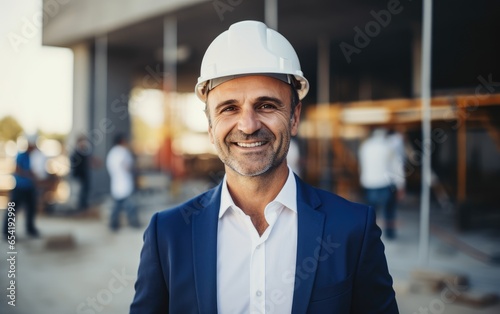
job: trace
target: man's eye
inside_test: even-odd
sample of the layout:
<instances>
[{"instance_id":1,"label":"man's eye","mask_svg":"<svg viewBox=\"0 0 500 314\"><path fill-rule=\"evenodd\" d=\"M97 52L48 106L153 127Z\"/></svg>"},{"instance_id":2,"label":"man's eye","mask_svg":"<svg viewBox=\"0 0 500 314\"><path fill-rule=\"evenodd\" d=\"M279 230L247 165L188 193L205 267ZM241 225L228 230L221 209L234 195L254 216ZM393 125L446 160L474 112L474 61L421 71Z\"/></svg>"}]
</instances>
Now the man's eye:
<instances>
[{"instance_id":1,"label":"man's eye","mask_svg":"<svg viewBox=\"0 0 500 314\"><path fill-rule=\"evenodd\" d=\"M272 109L276 108L276 106L270 103L264 103L266 104L262 104L260 108L265 109Z\"/></svg>"},{"instance_id":2,"label":"man's eye","mask_svg":"<svg viewBox=\"0 0 500 314\"><path fill-rule=\"evenodd\" d=\"M223 112L234 111L235 109L235 107L229 106L230 107L226 107L221 110L221 112Z\"/></svg>"}]
</instances>

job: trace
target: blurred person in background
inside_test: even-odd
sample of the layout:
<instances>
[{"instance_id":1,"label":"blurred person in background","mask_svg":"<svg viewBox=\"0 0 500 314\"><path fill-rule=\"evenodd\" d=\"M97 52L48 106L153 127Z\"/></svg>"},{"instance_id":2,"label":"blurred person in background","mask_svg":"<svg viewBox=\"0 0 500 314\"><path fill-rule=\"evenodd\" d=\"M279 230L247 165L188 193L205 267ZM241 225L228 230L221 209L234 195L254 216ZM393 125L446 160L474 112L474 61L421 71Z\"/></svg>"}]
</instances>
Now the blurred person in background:
<instances>
[{"instance_id":1,"label":"blurred person in background","mask_svg":"<svg viewBox=\"0 0 500 314\"><path fill-rule=\"evenodd\" d=\"M301 175L301 166L300 161L301 157L300 155L299 144L298 144L296 139L292 138L290 142L290 144L287 156L287 163L290 167L294 173L300 177Z\"/></svg>"},{"instance_id":2,"label":"blurred person in background","mask_svg":"<svg viewBox=\"0 0 500 314\"><path fill-rule=\"evenodd\" d=\"M397 156L398 160L402 163L404 163L405 157L405 142L403 134L395 128L392 128L388 130L388 134L387 136L389 141L396 151Z\"/></svg>"},{"instance_id":3,"label":"blurred person in background","mask_svg":"<svg viewBox=\"0 0 500 314\"><path fill-rule=\"evenodd\" d=\"M405 180L401 147L402 143L396 138L390 138L387 129L381 127L377 127L372 130L370 135L360 146L358 154L360 167L360 183L364 190L366 201L377 210L382 210L384 219L384 234L387 239L396 239L396 214L397 200L404 196Z\"/></svg>"},{"instance_id":4,"label":"blurred person in background","mask_svg":"<svg viewBox=\"0 0 500 314\"><path fill-rule=\"evenodd\" d=\"M298 133L302 100L308 92L309 85L300 68L299 60L291 44L280 34L260 22L244 21L232 25L211 43L202 61L201 72L195 91L199 99L205 103L209 137L225 167L225 177L218 186L174 208L155 213L144 235L144 241L135 289L136 293L130 309L131 314L154 313L375 313L393 314L398 312L394 291L373 209L368 206L353 203L331 193L310 186L293 173L286 160L291 138Z\"/></svg>"},{"instance_id":5,"label":"blurred person in background","mask_svg":"<svg viewBox=\"0 0 500 314\"><path fill-rule=\"evenodd\" d=\"M48 213L52 213L54 202L53 203L54 193L57 189L58 184L60 180L54 173L50 174L47 170L47 164L49 159L47 157L40 149L36 148L30 152L30 167L35 177L37 190L36 195L36 204L37 211ZM39 138L35 139L38 143Z\"/></svg>"},{"instance_id":6,"label":"blurred person in background","mask_svg":"<svg viewBox=\"0 0 500 314\"><path fill-rule=\"evenodd\" d=\"M77 210L84 211L89 207L89 200L91 167L95 167L99 165L99 161L92 155L92 145L85 135L80 135L77 140L75 148L70 157L71 163L71 174L79 182L79 193L78 197Z\"/></svg>"},{"instance_id":7,"label":"blurred person in background","mask_svg":"<svg viewBox=\"0 0 500 314\"><path fill-rule=\"evenodd\" d=\"M129 225L136 228L140 227L136 205L132 197L135 189L135 164L134 157L129 147L127 135L120 133L115 136L113 143L114 145L109 152L106 159L106 166L110 176L111 186L111 195L114 200L114 204L112 210L110 218L109 226L112 231L117 231L120 226L120 212L124 209L126 210Z\"/></svg>"},{"instance_id":8,"label":"blurred person in background","mask_svg":"<svg viewBox=\"0 0 500 314\"><path fill-rule=\"evenodd\" d=\"M21 208L25 209L25 219L26 231L29 236L36 238L40 236L39 232L35 225L35 219L37 211L37 187L40 182L40 178L36 175L42 175L41 179L43 179L43 169L40 169L40 162L44 168L43 160L45 160L36 146L37 135L29 135L27 138L27 147L26 151L18 153L16 160L16 166L14 176L16 184L10 195L10 201L15 204L16 215L17 219ZM8 238L8 211L6 211L4 222L3 231L4 237Z\"/></svg>"}]
</instances>

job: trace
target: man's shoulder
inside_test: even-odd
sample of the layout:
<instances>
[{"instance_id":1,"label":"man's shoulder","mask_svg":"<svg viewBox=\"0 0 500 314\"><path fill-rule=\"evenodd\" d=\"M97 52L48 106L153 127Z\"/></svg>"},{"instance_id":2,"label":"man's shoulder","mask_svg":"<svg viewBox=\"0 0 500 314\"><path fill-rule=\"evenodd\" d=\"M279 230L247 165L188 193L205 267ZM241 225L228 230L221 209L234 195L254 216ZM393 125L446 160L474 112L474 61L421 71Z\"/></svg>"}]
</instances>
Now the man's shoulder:
<instances>
[{"instance_id":1,"label":"man's shoulder","mask_svg":"<svg viewBox=\"0 0 500 314\"><path fill-rule=\"evenodd\" d=\"M117 148L116 144L115 146L112 147L108 152L106 157L107 161L111 160L117 157L115 157L118 151Z\"/></svg>"},{"instance_id":2,"label":"man's shoulder","mask_svg":"<svg viewBox=\"0 0 500 314\"><path fill-rule=\"evenodd\" d=\"M110 154L119 155L126 154L130 151L127 148L120 145L115 145L111 147L108 153L108 155Z\"/></svg>"},{"instance_id":3,"label":"man's shoulder","mask_svg":"<svg viewBox=\"0 0 500 314\"><path fill-rule=\"evenodd\" d=\"M310 186L309 194L310 193L314 194L318 201L317 201L316 205L311 204L315 211L317 211L323 215L325 224L325 231L329 234L335 234L345 236L355 234L361 235L366 226L372 224L374 220L374 212L372 208L366 205L348 200L334 193Z\"/></svg>"},{"instance_id":4,"label":"man's shoulder","mask_svg":"<svg viewBox=\"0 0 500 314\"><path fill-rule=\"evenodd\" d=\"M366 214L369 209L369 206L349 200L343 197L329 191L315 187L305 182L301 182L300 184L302 188L302 193L314 194L319 201L318 209L323 211L334 212L340 212L343 214L350 214L359 213ZM314 197L308 196L311 200Z\"/></svg>"},{"instance_id":5,"label":"man's shoulder","mask_svg":"<svg viewBox=\"0 0 500 314\"><path fill-rule=\"evenodd\" d=\"M123 159L127 157L128 154L127 149L119 145L114 145L109 151L106 157L106 161L108 165L109 166L113 166L118 163L120 163Z\"/></svg>"}]
</instances>

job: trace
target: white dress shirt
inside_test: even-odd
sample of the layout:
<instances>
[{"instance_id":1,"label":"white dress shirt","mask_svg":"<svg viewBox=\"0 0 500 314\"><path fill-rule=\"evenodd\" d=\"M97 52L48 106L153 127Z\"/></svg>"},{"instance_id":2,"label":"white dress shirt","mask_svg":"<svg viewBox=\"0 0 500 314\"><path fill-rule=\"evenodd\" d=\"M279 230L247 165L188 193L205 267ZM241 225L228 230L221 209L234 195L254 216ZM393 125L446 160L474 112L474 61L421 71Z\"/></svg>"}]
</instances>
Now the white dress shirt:
<instances>
[{"instance_id":1,"label":"white dress shirt","mask_svg":"<svg viewBox=\"0 0 500 314\"><path fill-rule=\"evenodd\" d=\"M42 180L47 179L48 175L48 173L46 169L47 163L47 157L38 149L34 149L34 150L30 152L29 156L30 160L30 167L35 176L38 180Z\"/></svg>"},{"instance_id":2,"label":"white dress shirt","mask_svg":"<svg viewBox=\"0 0 500 314\"><path fill-rule=\"evenodd\" d=\"M392 142L388 139L384 130L375 130L372 136L365 140L361 145L359 151L359 160L361 171L360 179L361 185L365 188L374 189L386 187L394 184L399 188L403 188L405 184L405 176L403 166L403 160L399 156Z\"/></svg>"},{"instance_id":3,"label":"white dress shirt","mask_svg":"<svg viewBox=\"0 0 500 314\"><path fill-rule=\"evenodd\" d=\"M111 186L111 194L114 199L123 199L131 195L134 189L133 165L134 163L133 156L129 149L120 145L114 145L109 152L106 161L106 165L110 176Z\"/></svg>"},{"instance_id":4,"label":"white dress shirt","mask_svg":"<svg viewBox=\"0 0 500 314\"><path fill-rule=\"evenodd\" d=\"M225 177L222 187L218 229L217 258L217 303L219 313L291 313L294 287L297 245L297 216L296 183L293 173L289 167L289 174L286 182L282 189L275 199L267 205L264 211L266 220L269 225L261 237L252 223L251 218L235 205L228 190Z\"/></svg>"}]
</instances>

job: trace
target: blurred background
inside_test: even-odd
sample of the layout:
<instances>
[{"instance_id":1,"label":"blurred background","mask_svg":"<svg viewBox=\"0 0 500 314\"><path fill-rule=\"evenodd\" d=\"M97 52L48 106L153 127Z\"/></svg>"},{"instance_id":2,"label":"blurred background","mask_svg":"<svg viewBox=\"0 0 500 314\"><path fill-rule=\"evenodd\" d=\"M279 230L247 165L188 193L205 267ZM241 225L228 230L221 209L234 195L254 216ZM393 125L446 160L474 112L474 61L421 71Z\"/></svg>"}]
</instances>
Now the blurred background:
<instances>
[{"instance_id":1,"label":"blurred background","mask_svg":"<svg viewBox=\"0 0 500 314\"><path fill-rule=\"evenodd\" d=\"M430 90L430 143L422 139L422 45L422 2L409 0L368 1L178 0L30 0L0 4L0 183L0 205L2 220L15 182L16 155L26 149L34 133L39 153L39 178L36 222L41 237L32 240L24 231L23 211L19 212L17 234L17 304L14 309L3 296L0 303L1 313L125 313L131 301L144 228L152 214L194 196L219 183L224 169L208 139L204 106L193 93L203 55L210 42L234 22L249 19L263 21L284 35L295 48L312 89L303 102L302 121L296 142L294 168L305 181L355 201L365 202L360 179L358 149L374 127L383 127L400 135L403 145L405 193L398 203L396 224L398 236L393 240L384 239L388 261L402 313L500 313L500 206L496 200L500 185L500 49L498 38L500 2L492 0L465 1L439 0L432 5L432 24ZM115 134L127 134L134 157L137 191L134 195L143 227L136 229L124 227L114 234L107 228L111 209L110 178L104 164ZM79 202L82 185L75 171L75 151L87 158L88 201L84 209ZM430 227L420 228L421 192L429 187ZM430 156L431 184L422 185L422 161L426 154ZM7 286L7 261L1 258L0 286ZM8 252L6 241L2 242L2 252ZM83 148L77 144L78 137L84 140Z\"/></svg>"}]
</instances>

